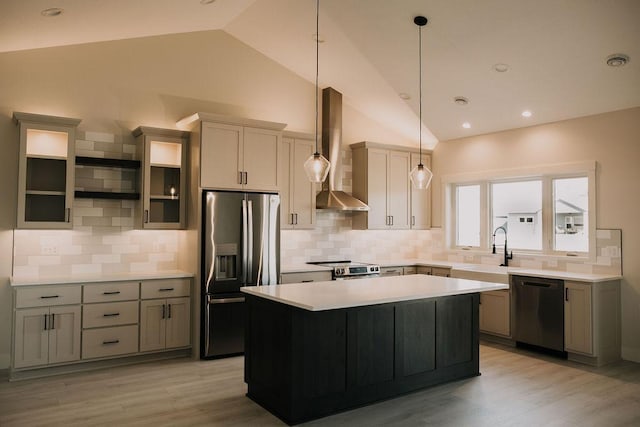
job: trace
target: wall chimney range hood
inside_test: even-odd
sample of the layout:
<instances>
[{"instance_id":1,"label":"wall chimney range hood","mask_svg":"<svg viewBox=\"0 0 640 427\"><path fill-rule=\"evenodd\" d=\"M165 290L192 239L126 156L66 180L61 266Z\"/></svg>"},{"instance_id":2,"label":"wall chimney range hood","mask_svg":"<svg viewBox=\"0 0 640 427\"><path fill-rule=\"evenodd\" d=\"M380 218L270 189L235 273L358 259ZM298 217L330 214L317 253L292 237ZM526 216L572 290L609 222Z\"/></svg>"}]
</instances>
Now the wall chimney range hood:
<instances>
[{"instance_id":1,"label":"wall chimney range hood","mask_svg":"<svg viewBox=\"0 0 640 427\"><path fill-rule=\"evenodd\" d=\"M368 211L369 207L361 201L343 191L342 182L341 146L342 140L342 94L330 87L322 90L322 153L331 163L328 179L324 181L322 191L316 195L316 209L347 211Z\"/></svg>"}]
</instances>

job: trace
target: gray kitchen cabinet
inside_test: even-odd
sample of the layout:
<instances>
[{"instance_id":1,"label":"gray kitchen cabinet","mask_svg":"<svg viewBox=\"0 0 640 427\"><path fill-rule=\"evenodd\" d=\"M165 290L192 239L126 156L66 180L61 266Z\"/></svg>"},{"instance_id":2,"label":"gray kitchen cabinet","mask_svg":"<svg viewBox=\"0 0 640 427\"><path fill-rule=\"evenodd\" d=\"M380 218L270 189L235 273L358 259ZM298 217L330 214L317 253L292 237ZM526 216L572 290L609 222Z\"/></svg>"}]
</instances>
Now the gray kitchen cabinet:
<instances>
[{"instance_id":1,"label":"gray kitchen cabinet","mask_svg":"<svg viewBox=\"0 0 640 427\"><path fill-rule=\"evenodd\" d=\"M145 352L190 346L190 282L185 279L166 280L154 280L143 282L141 286L140 319L140 351Z\"/></svg>"},{"instance_id":2,"label":"gray kitchen cabinet","mask_svg":"<svg viewBox=\"0 0 640 427\"><path fill-rule=\"evenodd\" d=\"M187 188L186 171L189 133L182 131L141 126L133 130L133 135L137 137L140 156L143 160L142 181L142 207L138 215L138 222L143 229L180 229L186 227L186 206Z\"/></svg>"},{"instance_id":3,"label":"gray kitchen cabinet","mask_svg":"<svg viewBox=\"0 0 640 427\"><path fill-rule=\"evenodd\" d=\"M510 317L511 313L510 306L510 294L509 290L497 290L499 291L482 292L480 295L479 318L479 328L481 332L507 337L511 337Z\"/></svg>"},{"instance_id":4,"label":"gray kitchen cabinet","mask_svg":"<svg viewBox=\"0 0 640 427\"><path fill-rule=\"evenodd\" d=\"M281 204L280 214L281 222L281 229L313 229L315 225L315 202L316 188L314 183L310 182L305 173L303 166L306 160L314 153L315 147L314 136L309 134L285 132L282 141L281 184L280 190Z\"/></svg>"},{"instance_id":5,"label":"gray kitchen cabinet","mask_svg":"<svg viewBox=\"0 0 640 427\"><path fill-rule=\"evenodd\" d=\"M326 271L300 272L286 273L282 273L280 277L280 284L295 283L305 283L325 281L332 281L332 272L328 270Z\"/></svg>"},{"instance_id":6,"label":"gray kitchen cabinet","mask_svg":"<svg viewBox=\"0 0 640 427\"><path fill-rule=\"evenodd\" d=\"M380 145L367 142L351 145L353 152L353 195L367 204L371 210L364 212L353 212L353 229L410 229L410 182L409 178L410 166L410 152L380 148Z\"/></svg>"},{"instance_id":7,"label":"gray kitchen cabinet","mask_svg":"<svg viewBox=\"0 0 640 427\"><path fill-rule=\"evenodd\" d=\"M80 360L80 327L81 323L80 288L71 286L62 286L40 287L35 286L16 289L14 303L14 319L13 368L23 368L48 365L52 365Z\"/></svg>"},{"instance_id":8,"label":"gray kitchen cabinet","mask_svg":"<svg viewBox=\"0 0 640 427\"><path fill-rule=\"evenodd\" d=\"M191 150L195 150L199 169L200 187L207 189L236 190L275 192L280 190L280 179L282 140L282 130L286 124L233 117L208 113L197 113L179 121L180 126L192 126Z\"/></svg>"},{"instance_id":9,"label":"gray kitchen cabinet","mask_svg":"<svg viewBox=\"0 0 640 427\"><path fill-rule=\"evenodd\" d=\"M387 267L380 267L380 276L384 277L393 276L401 276L404 274L403 271L403 267L401 266L391 266Z\"/></svg>"},{"instance_id":10,"label":"gray kitchen cabinet","mask_svg":"<svg viewBox=\"0 0 640 427\"><path fill-rule=\"evenodd\" d=\"M411 229L427 230L431 228L431 185L425 190L418 190L411 186L411 220L410 225ZM431 170L431 154L422 152L422 163ZM410 168L411 170L418 165L420 158L419 153L411 153L411 161Z\"/></svg>"},{"instance_id":11,"label":"gray kitchen cabinet","mask_svg":"<svg viewBox=\"0 0 640 427\"><path fill-rule=\"evenodd\" d=\"M569 359L598 366L620 359L620 281L613 281L589 283L564 280L565 290L564 315L565 350L568 354Z\"/></svg>"},{"instance_id":12,"label":"gray kitchen cabinet","mask_svg":"<svg viewBox=\"0 0 640 427\"><path fill-rule=\"evenodd\" d=\"M407 266L403 267L403 275L409 275L418 274L416 266Z\"/></svg>"},{"instance_id":13,"label":"gray kitchen cabinet","mask_svg":"<svg viewBox=\"0 0 640 427\"><path fill-rule=\"evenodd\" d=\"M56 229L72 229L72 215L71 211L74 198L75 152L75 134L79 119L58 117L16 112L13 116L19 127L19 157L17 223L17 228Z\"/></svg>"}]
</instances>

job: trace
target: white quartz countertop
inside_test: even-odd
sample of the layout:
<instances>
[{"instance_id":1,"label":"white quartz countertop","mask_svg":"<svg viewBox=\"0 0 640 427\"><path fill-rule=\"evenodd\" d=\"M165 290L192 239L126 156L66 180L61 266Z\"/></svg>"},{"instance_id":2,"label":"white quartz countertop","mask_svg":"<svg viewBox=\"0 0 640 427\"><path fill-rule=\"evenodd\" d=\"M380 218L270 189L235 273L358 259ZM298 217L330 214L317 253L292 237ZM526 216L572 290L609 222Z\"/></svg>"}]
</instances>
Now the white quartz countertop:
<instances>
[{"instance_id":1,"label":"white quartz countertop","mask_svg":"<svg viewBox=\"0 0 640 427\"><path fill-rule=\"evenodd\" d=\"M311 311L320 311L430 298L497 290L508 289L508 285L503 284L425 275L409 275L405 276L381 277L354 280L315 282L241 288L242 292Z\"/></svg>"},{"instance_id":2,"label":"white quartz countertop","mask_svg":"<svg viewBox=\"0 0 640 427\"><path fill-rule=\"evenodd\" d=\"M48 277L11 277L10 282L11 286L25 286L42 285L65 284L77 284L103 282L130 281L161 279L184 278L190 278L194 276L192 273L178 270L173 270L169 271L161 271L149 273L139 273L101 274L79 275Z\"/></svg>"},{"instance_id":3,"label":"white quartz countertop","mask_svg":"<svg viewBox=\"0 0 640 427\"><path fill-rule=\"evenodd\" d=\"M453 274L456 271L464 271L466 278L471 272L486 273L490 273L494 275L504 275L507 282L509 275L519 275L552 278L566 280L571 280L596 283L605 281L618 280L623 277L618 274L602 274L536 269L517 267L502 267L497 265L464 263L434 260L408 259L406 260L386 260L375 263L383 267L410 266L426 266L447 268L451 268ZM282 267L281 273L305 272L326 270L326 267L308 264L298 264L300 265Z\"/></svg>"}]
</instances>

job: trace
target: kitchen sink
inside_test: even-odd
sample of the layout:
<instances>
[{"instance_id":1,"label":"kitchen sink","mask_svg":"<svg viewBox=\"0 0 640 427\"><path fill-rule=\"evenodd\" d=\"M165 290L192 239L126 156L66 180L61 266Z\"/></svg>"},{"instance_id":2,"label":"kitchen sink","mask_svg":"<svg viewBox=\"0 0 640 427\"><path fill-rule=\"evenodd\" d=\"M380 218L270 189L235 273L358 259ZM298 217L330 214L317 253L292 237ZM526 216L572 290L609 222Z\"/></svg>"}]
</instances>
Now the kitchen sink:
<instances>
[{"instance_id":1,"label":"kitchen sink","mask_svg":"<svg viewBox=\"0 0 640 427\"><path fill-rule=\"evenodd\" d=\"M458 278L482 281L497 283L508 284L509 282L508 267L492 265L476 264L464 264L454 266L451 271L451 277Z\"/></svg>"}]
</instances>

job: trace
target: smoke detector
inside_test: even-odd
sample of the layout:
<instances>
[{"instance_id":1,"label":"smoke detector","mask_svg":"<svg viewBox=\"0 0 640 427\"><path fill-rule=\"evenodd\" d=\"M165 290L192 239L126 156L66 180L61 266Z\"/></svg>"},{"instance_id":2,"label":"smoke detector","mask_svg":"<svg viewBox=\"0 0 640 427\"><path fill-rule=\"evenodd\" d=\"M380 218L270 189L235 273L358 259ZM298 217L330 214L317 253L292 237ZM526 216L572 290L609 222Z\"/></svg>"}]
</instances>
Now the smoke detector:
<instances>
[{"instance_id":1,"label":"smoke detector","mask_svg":"<svg viewBox=\"0 0 640 427\"><path fill-rule=\"evenodd\" d=\"M613 54L607 57L607 58L606 62L608 66L615 67L620 67L626 65L629 61L630 59L628 55L617 53L618 54Z\"/></svg>"}]
</instances>

